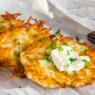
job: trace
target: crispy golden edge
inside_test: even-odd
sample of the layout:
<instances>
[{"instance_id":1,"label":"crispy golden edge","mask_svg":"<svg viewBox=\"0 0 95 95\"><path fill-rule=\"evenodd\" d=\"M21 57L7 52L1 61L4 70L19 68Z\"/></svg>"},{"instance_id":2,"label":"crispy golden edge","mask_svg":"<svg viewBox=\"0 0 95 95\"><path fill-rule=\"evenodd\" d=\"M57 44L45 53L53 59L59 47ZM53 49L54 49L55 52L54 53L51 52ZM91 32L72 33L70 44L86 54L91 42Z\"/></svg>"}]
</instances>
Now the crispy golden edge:
<instances>
[{"instance_id":1,"label":"crispy golden edge","mask_svg":"<svg viewBox=\"0 0 95 95\"><path fill-rule=\"evenodd\" d=\"M24 22L24 20L18 19L17 18L20 14L21 13L17 13L11 14L7 12L5 13L7 14L1 15L0 16L1 17L3 18L0 18L4 20L0 22L2 26L3 23L8 23L9 27L5 27L2 31L1 29L0 36L0 49L1 53L0 54L0 70L10 70L13 74L14 75L19 76L17 77L25 76L24 74L24 70L22 64L20 62L19 58L15 58L13 57L11 58L7 55L10 53L11 53L13 48L16 47L17 42L16 44L16 42L12 42L12 43L14 47L10 48L6 47L7 48L2 48L2 42L1 42L6 36L7 38L8 39L12 39L16 37L20 32L20 31L24 30L22 31L26 30L26 31L29 35L30 39L29 37L30 40L27 41L31 41L31 39L34 41L38 40L36 39L38 38L39 39L43 38L44 35L44 37L49 35L50 29L44 27L44 23L46 23L42 20L39 20L36 22L32 24L33 23L29 23L31 22L29 21L34 19L31 17L26 21L28 22ZM34 30L36 31L38 36L37 38L36 38L35 38L31 37L31 33L33 36L33 32ZM32 43L27 43L29 42L25 43L22 46L24 51L24 46L25 48L27 47ZM16 25L12 22L17 22ZM11 33L14 32L14 34ZM13 29L14 27L14 31Z\"/></svg>"},{"instance_id":2,"label":"crispy golden edge","mask_svg":"<svg viewBox=\"0 0 95 95\"><path fill-rule=\"evenodd\" d=\"M85 55L89 56L91 60L88 66L84 68L78 72L76 74L76 72L72 74L68 74L67 72L59 72L56 68L52 70L54 70L54 76L50 76L48 77L53 78L54 81L62 87L68 87L66 86L74 87L78 87L84 85L90 84L94 82L95 80L95 47L89 46L89 45L85 43L81 43L74 41L75 40L71 37L63 37L62 35L58 38L57 38L52 35L48 38L46 38L47 42L46 43L40 42L38 42L30 46L25 52L21 53L21 58L26 61L24 63L24 61L22 62L24 66L25 72L27 76L28 77L32 80L41 85L44 86L44 81L50 82L52 85L52 81L48 80L47 78L48 74L47 76L44 71L44 74L43 71L45 68L42 68L39 62L37 61L41 59L42 58L36 57L30 61L27 58L28 55L33 55L35 56L40 54L42 52L40 52L41 48L43 50L47 50L46 48L48 47L49 43L49 42L53 42L57 44L58 46L62 45L66 42L71 46L72 46L74 50L78 52L79 52L80 56L81 55ZM84 46L83 47L87 48L87 52L86 53L82 53L78 51L80 51L78 47L80 46ZM45 78L42 81L38 78L41 76ZM50 84L48 85L47 83L47 87L50 87L51 88ZM43 57L44 57L43 52L42 55L39 55ZM55 67L51 67L51 71L52 69L53 68ZM29 77L28 75L29 72ZM54 87L56 87L55 85Z\"/></svg>"}]
</instances>

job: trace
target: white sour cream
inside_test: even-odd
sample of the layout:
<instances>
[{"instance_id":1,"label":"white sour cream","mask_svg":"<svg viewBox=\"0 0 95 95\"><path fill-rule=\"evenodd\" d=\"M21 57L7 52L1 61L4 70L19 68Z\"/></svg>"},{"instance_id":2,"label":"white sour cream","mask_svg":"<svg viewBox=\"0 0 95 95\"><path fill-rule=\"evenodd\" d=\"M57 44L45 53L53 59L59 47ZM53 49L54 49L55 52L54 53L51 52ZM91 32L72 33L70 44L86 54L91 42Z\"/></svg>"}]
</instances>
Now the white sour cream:
<instances>
[{"instance_id":1,"label":"white sour cream","mask_svg":"<svg viewBox=\"0 0 95 95\"><path fill-rule=\"evenodd\" d=\"M60 50L57 48L52 50L51 53L52 60L59 71L66 71L70 73L74 71L78 71L82 69L82 67L83 69L85 65L90 62L90 58L87 56L79 56L79 54L75 51L71 48L73 47L67 46L62 46L60 47L64 49Z\"/></svg>"}]
</instances>

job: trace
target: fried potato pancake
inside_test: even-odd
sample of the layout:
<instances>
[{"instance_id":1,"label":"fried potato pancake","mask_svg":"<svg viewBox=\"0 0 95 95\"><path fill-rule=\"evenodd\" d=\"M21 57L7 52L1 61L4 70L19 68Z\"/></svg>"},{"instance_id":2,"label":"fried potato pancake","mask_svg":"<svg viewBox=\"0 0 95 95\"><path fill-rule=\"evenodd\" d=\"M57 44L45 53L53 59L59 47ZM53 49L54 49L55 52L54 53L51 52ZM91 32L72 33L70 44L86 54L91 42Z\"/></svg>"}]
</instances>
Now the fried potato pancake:
<instances>
[{"instance_id":1,"label":"fried potato pancake","mask_svg":"<svg viewBox=\"0 0 95 95\"><path fill-rule=\"evenodd\" d=\"M15 27L22 26L24 24L24 20L18 19L16 18L20 15L22 14L18 13L11 14L7 12L5 12L5 14L0 15L0 33L3 29L3 31L9 28L13 29Z\"/></svg>"},{"instance_id":2,"label":"fried potato pancake","mask_svg":"<svg viewBox=\"0 0 95 95\"><path fill-rule=\"evenodd\" d=\"M59 87L68 87L66 86L73 87L77 87L93 83L95 80L95 47L90 46L85 43L81 43L76 41L71 37L65 37L61 35L57 36L51 35L52 36L42 39L28 47L27 49L20 54L20 59L22 64L23 64L26 76L33 81L38 84L44 87L54 88ZM57 47L63 45L67 45L72 47L75 51L79 53L79 55L85 55L90 57L90 61L88 65L87 65L82 69L80 71L76 72L69 73L65 71L59 71L54 64L50 55L52 50Z\"/></svg>"},{"instance_id":3,"label":"fried potato pancake","mask_svg":"<svg viewBox=\"0 0 95 95\"><path fill-rule=\"evenodd\" d=\"M4 30L3 28L0 32L0 70L8 70L12 71L13 74L18 76L21 77L19 76L24 76L24 70L19 59L20 55L20 52L25 50L29 45L34 43L35 41L40 39L44 37L46 37L50 35L50 29L46 28L43 26L44 22L43 20L40 20L34 23L33 24L29 22L30 18L29 18L27 22L25 24L23 20L17 20L16 18L18 14L11 14L7 13L6 15L1 15L0 18L0 25L4 26Z\"/></svg>"}]
</instances>

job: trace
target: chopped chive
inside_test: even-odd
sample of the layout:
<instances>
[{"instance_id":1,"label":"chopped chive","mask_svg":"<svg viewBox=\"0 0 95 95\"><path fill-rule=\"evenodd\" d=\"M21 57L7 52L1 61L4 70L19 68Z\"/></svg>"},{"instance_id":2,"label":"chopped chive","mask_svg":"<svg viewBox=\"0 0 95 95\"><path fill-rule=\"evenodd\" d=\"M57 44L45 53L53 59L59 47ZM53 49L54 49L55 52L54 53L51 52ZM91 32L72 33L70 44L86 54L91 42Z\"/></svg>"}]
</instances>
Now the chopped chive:
<instances>
[{"instance_id":1,"label":"chopped chive","mask_svg":"<svg viewBox=\"0 0 95 95\"><path fill-rule=\"evenodd\" d=\"M88 61L84 59L85 60L81 60L84 62L84 66L86 66L87 67L89 63Z\"/></svg>"},{"instance_id":2,"label":"chopped chive","mask_svg":"<svg viewBox=\"0 0 95 95\"><path fill-rule=\"evenodd\" d=\"M19 57L20 56L20 52L18 51L14 51L14 55L17 57Z\"/></svg>"},{"instance_id":3,"label":"chopped chive","mask_svg":"<svg viewBox=\"0 0 95 95\"><path fill-rule=\"evenodd\" d=\"M37 22L37 19L36 18L32 19L36 22Z\"/></svg>"},{"instance_id":4,"label":"chopped chive","mask_svg":"<svg viewBox=\"0 0 95 95\"><path fill-rule=\"evenodd\" d=\"M27 56L28 61L29 60L32 60L34 58L31 56Z\"/></svg>"},{"instance_id":5,"label":"chopped chive","mask_svg":"<svg viewBox=\"0 0 95 95\"><path fill-rule=\"evenodd\" d=\"M20 45L20 42L16 43L19 45Z\"/></svg>"},{"instance_id":6,"label":"chopped chive","mask_svg":"<svg viewBox=\"0 0 95 95\"><path fill-rule=\"evenodd\" d=\"M76 60L73 58L69 58L69 60L71 63L72 65L72 61L73 62Z\"/></svg>"},{"instance_id":7,"label":"chopped chive","mask_svg":"<svg viewBox=\"0 0 95 95\"><path fill-rule=\"evenodd\" d=\"M47 55L44 59L44 60L49 61L50 61L49 57Z\"/></svg>"},{"instance_id":8,"label":"chopped chive","mask_svg":"<svg viewBox=\"0 0 95 95\"><path fill-rule=\"evenodd\" d=\"M65 44L63 45L68 46L68 43L66 42L63 43Z\"/></svg>"},{"instance_id":9,"label":"chopped chive","mask_svg":"<svg viewBox=\"0 0 95 95\"><path fill-rule=\"evenodd\" d=\"M42 39L42 42L45 43L46 43L46 39Z\"/></svg>"},{"instance_id":10,"label":"chopped chive","mask_svg":"<svg viewBox=\"0 0 95 95\"><path fill-rule=\"evenodd\" d=\"M37 34L32 35L35 39L37 36Z\"/></svg>"},{"instance_id":11,"label":"chopped chive","mask_svg":"<svg viewBox=\"0 0 95 95\"><path fill-rule=\"evenodd\" d=\"M5 27L6 26L2 25L0 26L0 30L4 29Z\"/></svg>"},{"instance_id":12,"label":"chopped chive","mask_svg":"<svg viewBox=\"0 0 95 95\"><path fill-rule=\"evenodd\" d=\"M87 53L87 49L86 48L82 51L85 53Z\"/></svg>"},{"instance_id":13,"label":"chopped chive","mask_svg":"<svg viewBox=\"0 0 95 95\"><path fill-rule=\"evenodd\" d=\"M40 42L46 43L47 40L43 38L44 39L38 39L39 43Z\"/></svg>"},{"instance_id":14,"label":"chopped chive","mask_svg":"<svg viewBox=\"0 0 95 95\"><path fill-rule=\"evenodd\" d=\"M69 56L70 55L70 51L68 49L67 51L67 55Z\"/></svg>"},{"instance_id":15,"label":"chopped chive","mask_svg":"<svg viewBox=\"0 0 95 95\"><path fill-rule=\"evenodd\" d=\"M80 52L86 54L87 52L87 48L83 46L80 47Z\"/></svg>"},{"instance_id":16,"label":"chopped chive","mask_svg":"<svg viewBox=\"0 0 95 95\"><path fill-rule=\"evenodd\" d=\"M84 65L86 68L89 64L90 63L84 63Z\"/></svg>"},{"instance_id":17,"label":"chopped chive","mask_svg":"<svg viewBox=\"0 0 95 95\"><path fill-rule=\"evenodd\" d=\"M78 41L80 40L78 36L75 37L76 41L80 42Z\"/></svg>"},{"instance_id":18,"label":"chopped chive","mask_svg":"<svg viewBox=\"0 0 95 95\"><path fill-rule=\"evenodd\" d=\"M63 51L64 50L62 46L59 46L58 49L59 51Z\"/></svg>"},{"instance_id":19,"label":"chopped chive","mask_svg":"<svg viewBox=\"0 0 95 95\"><path fill-rule=\"evenodd\" d=\"M52 42L51 42L48 47L49 48L53 49L57 48L56 44Z\"/></svg>"},{"instance_id":20,"label":"chopped chive","mask_svg":"<svg viewBox=\"0 0 95 95\"><path fill-rule=\"evenodd\" d=\"M58 29L54 34L55 36L59 36L60 32L60 29Z\"/></svg>"},{"instance_id":21,"label":"chopped chive","mask_svg":"<svg viewBox=\"0 0 95 95\"><path fill-rule=\"evenodd\" d=\"M88 63L88 61L84 59L82 60L84 63Z\"/></svg>"}]
</instances>

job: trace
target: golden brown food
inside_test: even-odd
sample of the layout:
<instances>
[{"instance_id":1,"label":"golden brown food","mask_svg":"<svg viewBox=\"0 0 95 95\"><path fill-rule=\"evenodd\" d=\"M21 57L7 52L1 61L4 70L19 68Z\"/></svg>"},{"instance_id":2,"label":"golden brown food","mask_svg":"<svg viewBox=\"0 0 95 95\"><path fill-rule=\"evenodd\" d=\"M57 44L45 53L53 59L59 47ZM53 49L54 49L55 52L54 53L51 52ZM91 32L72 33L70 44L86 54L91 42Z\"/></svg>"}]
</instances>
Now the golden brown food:
<instances>
[{"instance_id":1,"label":"golden brown food","mask_svg":"<svg viewBox=\"0 0 95 95\"><path fill-rule=\"evenodd\" d=\"M18 13L11 14L7 12L5 12L5 14L0 15L0 32L3 31L4 31L9 28L13 29L15 27L22 26L24 24L24 20L18 19L16 18L20 15L22 14Z\"/></svg>"},{"instance_id":2,"label":"golden brown food","mask_svg":"<svg viewBox=\"0 0 95 95\"><path fill-rule=\"evenodd\" d=\"M6 15L1 15L0 19L0 23L2 27L4 24L4 29L1 29L0 32L0 69L3 70L8 70L12 71L12 73L18 76L24 76L23 70L24 70L19 59L20 55L20 52L26 49L29 45L42 38L50 35L49 31L51 30L47 28L46 28L43 26L44 22L43 20L40 20L34 23L33 24L29 22L31 20L29 19L25 24L23 20L17 20L16 18L18 14L11 14L7 13Z\"/></svg>"},{"instance_id":3,"label":"golden brown food","mask_svg":"<svg viewBox=\"0 0 95 95\"><path fill-rule=\"evenodd\" d=\"M28 78L40 85L44 87L54 88L59 87L68 87L66 86L74 87L78 87L84 85L90 84L94 82L95 80L95 47L90 46L85 43L81 43L76 41L71 37L65 37L59 33L59 30L53 35L50 34L50 29L47 28L43 26L44 22L45 21L41 20L37 21L35 18L35 22L31 16L27 21L28 22L24 22L24 20L18 19L17 20L17 16L21 15L19 13L11 14L7 12L3 15L0 15L0 70L10 70L13 74L14 75L18 77L24 77L26 74L27 78ZM80 56L87 56L90 58L90 62L86 62L86 60L83 60L85 64L84 63L84 68L78 71L74 71L71 73L70 73L66 71L59 71L54 62L51 56L51 54L52 50L57 49L61 50L60 46L68 46L72 47L74 51L76 51L79 55ZM35 23L30 23L31 18L34 22Z\"/></svg>"},{"instance_id":4,"label":"golden brown food","mask_svg":"<svg viewBox=\"0 0 95 95\"><path fill-rule=\"evenodd\" d=\"M20 58L22 63L24 67L25 73L27 77L28 78L40 85L44 87L54 88L59 87L68 87L66 86L74 87L78 87L80 86L89 84L94 82L95 80L95 48L88 45L84 43L80 43L75 41L73 38L69 37L65 37L61 35L55 36L51 35L50 37L46 38L43 39L38 42L35 43L28 47L25 51L21 53ZM86 55L90 57L90 61L88 65L87 63L84 68L77 72L69 73L65 71L60 72L55 66L50 55L52 50L55 48L57 48L62 45L67 45L72 47L75 51L79 53L79 55Z\"/></svg>"}]
</instances>

